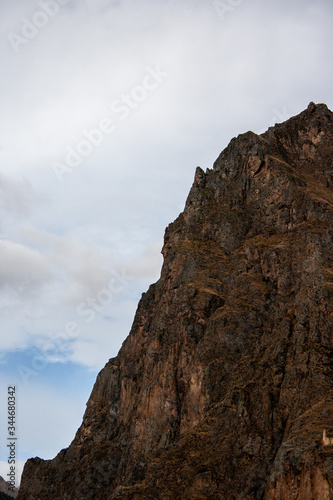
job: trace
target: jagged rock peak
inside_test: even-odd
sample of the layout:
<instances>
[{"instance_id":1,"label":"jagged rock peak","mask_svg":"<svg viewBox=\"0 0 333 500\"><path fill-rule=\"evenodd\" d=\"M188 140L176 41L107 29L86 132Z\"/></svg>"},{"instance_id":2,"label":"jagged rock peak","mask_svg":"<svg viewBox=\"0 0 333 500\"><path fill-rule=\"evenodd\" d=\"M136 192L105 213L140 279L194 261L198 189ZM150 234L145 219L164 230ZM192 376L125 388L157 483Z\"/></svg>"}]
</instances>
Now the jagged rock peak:
<instances>
[{"instance_id":1,"label":"jagged rock peak","mask_svg":"<svg viewBox=\"0 0 333 500\"><path fill-rule=\"evenodd\" d=\"M325 105L311 103L305 111L260 135L249 132L234 138L206 173L198 166L184 211L166 230L163 250L164 260L160 278L141 298L130 333L116 358L111 359L97 377L81 426L69 448L60 452L54 460L31 459L25 466L18 500L76 500L207 499L268 500L333 499L333 493L333 195L333 114Z\"/></svg>"},{"instance_id":2,"label":"jagged rock peak","mask_svg":"<svg viewBox=\"0 0 333 500\"><path fill-rule=\"evenodd\" d=\"M295 150L297 155L301 154L302 159L314 153L316 141L320 141L323 134L323 129L332 124L332 113L325 104L315 104L311 102L306 110L296 116L291 118L285 122L271 127L264 133L259 136L253 132L249 132L240 135L236 138L232 139L227 148L223 151L214 164L214 169L223 170L226 165L233 162L235 155L263 156L264 152L269 149L272 153L272 149L288 156Z\"/></svg>"}]
</instances>

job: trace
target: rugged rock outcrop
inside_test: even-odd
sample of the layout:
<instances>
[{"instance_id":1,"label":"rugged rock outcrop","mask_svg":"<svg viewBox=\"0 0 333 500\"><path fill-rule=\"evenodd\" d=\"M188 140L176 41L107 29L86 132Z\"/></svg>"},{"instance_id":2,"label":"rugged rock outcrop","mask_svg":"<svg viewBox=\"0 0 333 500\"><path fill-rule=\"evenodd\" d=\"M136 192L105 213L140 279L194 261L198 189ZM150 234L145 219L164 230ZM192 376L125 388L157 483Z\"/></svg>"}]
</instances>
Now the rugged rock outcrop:
<instances>
[{"instance_id":1,"label":"rugged rock outcrop","mask_svg":"<svg viewBox=\"0 0 333 500\"><path fill-rule=\"evenodd\" d=\"M0 500L11 500L15 497L10 496L7 494L1 491L0 492Z\"/></svg>"},{"instance_id":2,"label":"rugged rock outcrop","mask_svg":"<svg viewBox=\"0 0 333 500\"><path fill-rule=\"evenodd\" d=\"M14 487L4 480L2 476L0 476L0 500L12 500L12 499L17 497L18 492L18 488Z\"/></svg>"},{"instance_id":3,"label":"rugged rock outcrop","mask_svg":"<svg viewBox=\"0 0 333 500\"><path fill-rule=\"evenodd\" d=\"M333 498L333 447L329 442L333 426L333 114L324 104L311 104L305 111L259 136L251 132L235 137L207 172L198 168L184 211L166 230L163 252L164 262L160 278L141 298L131 331L116 358L110 360L97 377L81 426L69 448L61 451L54 460L46 461L36 458L28 461L25 467L18 500L134 499L205 499L328 500Z\"/></svg>"}]
</instances>

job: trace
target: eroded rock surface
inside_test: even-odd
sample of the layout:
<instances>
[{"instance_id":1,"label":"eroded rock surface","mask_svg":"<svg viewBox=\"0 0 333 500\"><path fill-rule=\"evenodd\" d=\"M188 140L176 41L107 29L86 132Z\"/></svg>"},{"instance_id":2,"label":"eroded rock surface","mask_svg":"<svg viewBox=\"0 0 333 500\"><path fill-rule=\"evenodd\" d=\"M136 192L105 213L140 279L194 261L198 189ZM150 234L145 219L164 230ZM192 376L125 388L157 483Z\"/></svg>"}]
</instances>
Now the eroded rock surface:
<instances>
[{"instance_id":1,"label":"eroded rock surface","mask_svg":"<svg viewBox=\"0 0 333 500\"><path fill-rule=\"evenodd\" d=\"M18 491L18 489L7 482L6 482L2 476L0 476L0 500L12 500L12 499L17 497Z\"/></svg>"},{"instance_id":2,"label":"eroded rock surface","mask_svg":"<svg viewBox=\"0 0 333 500\"><path fill-rule=\"evenodd\" d=\"M323 443L323 431L328 438L333 433L333 114L324 104L310 104L305 111L259 136L251 132L235 137L207 172L198 168L184 211L166 230L161 277L142 297L129 335L116 358L110 360L98 376L81 425L71 445L53 460L31 459L25 466L18 500L145 499L329 500L333 498L333 445Z\"/></svg>"}]
</instances>

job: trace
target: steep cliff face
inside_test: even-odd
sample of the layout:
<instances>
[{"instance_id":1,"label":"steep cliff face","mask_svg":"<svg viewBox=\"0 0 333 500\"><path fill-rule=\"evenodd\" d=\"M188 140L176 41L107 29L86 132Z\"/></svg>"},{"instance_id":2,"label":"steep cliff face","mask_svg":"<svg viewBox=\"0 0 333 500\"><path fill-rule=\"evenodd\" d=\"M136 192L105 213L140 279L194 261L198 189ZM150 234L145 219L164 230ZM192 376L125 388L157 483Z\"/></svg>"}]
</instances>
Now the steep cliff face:
<instances>
[{"instance_id":1,"label":"steep cliff face","mask_svg":"<svg viewBox=\"0 0 333 500\"><path fill-rule=\"evenodd\" d=\"M71 445L53 460L31 459L25 466L18 500L131 499L211 499L328 500L333 498L333 446L329 440L333 426L333 115L326 106L311 103L306 111L259 136L250 132L234 138L216 161L212 170L205 172L198 168L184 211L166 230L161 277L142 297L129 335L116 358L110 360L97 377L82 423Z\"/></svg>"}]
</instances>

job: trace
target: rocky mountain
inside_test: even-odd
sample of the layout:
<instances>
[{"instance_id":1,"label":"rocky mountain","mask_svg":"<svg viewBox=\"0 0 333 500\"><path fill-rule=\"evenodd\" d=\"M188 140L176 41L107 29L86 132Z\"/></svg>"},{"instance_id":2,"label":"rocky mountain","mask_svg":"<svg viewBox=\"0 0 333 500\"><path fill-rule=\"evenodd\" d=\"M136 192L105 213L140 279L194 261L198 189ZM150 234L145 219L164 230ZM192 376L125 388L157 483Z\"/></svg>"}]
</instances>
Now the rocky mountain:
<instances>
[{"instance_id":1,"label":"rocky mountain","mask_svg":"<svg viewBox=\"0 0 333 500\"><path fill-rule=\"evenodd\" d=\"M116 358L111 359L97 377L82 423L71 445L52 460L30 459L25 466L18 500L85 500L202 499L329 500L333 497L333 364L333 113L324 105L311 103L305 111L260 135L249 132L234 138L207 172L198 167L183 213L166 229L163 251L164 260L160 279L141 297L131 331Z\"/></svg>"},{"instance_id":2,"label":"rocky mountain","mask_svg":"<svg viewBox=\"0 0 333 500\"><path fill-rule=\"evenodd\" d=\"M11 500L15 497L10 496L7 494L1 491L0 492L0 500Z\"/></svg>"},{"instance_id":3,"label":"rocky mountain","mask_svg":"<svg viewBox=\"0 0 333 500\"><path fill-rule=\"evenodd\" d=\"M9 484L0 476L0 500L12 500L12 499L17 497L18 491L17 487L13 487Z\"/></svg>"}]
</instances>

